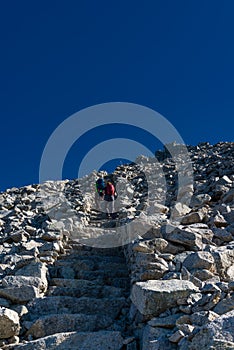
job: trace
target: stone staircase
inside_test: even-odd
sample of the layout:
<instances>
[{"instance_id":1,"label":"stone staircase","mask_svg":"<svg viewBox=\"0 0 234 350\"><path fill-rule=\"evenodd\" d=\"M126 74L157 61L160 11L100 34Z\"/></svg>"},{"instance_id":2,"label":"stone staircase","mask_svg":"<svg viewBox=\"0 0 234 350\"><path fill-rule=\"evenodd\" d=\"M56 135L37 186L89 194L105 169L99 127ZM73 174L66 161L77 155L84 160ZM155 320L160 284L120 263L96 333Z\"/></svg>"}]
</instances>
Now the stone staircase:
<instances>
[{"instance_id":1,"label":"stone staircase","mask_svg":"<svg viewBox=\"0 0 234 350\"><path fill-rule=\"evenodd\" d=\"M41 349L92 350L113 350L128 349L126 343L130 336L128 332L128 315L130 304L130 283L129 274L122 249L118 248L102 249L85 246L69 239L64 247L64 253L60 255L55 263L49 267L48 280L49 284L46 294L41 298L36 298L27 304L28 312L24 317L24 324L26 328L25 337L31 342L17 345L9 349Z\"/></svg>"},{"instance_id":2,"label":"stone staircase","mask_svg":"<svg viewBox=\"0 0 234 350\"><path fill-rule=\"evenodd\" d=\"M105 212L101 212L94 209L92 209L90 213L89 220L90 218L89 224L94 227L103 228L112 228L117 226L119 222L119 220L121 213L114 213L114 216L109 218Z\"/></svg>"}]
</instances>

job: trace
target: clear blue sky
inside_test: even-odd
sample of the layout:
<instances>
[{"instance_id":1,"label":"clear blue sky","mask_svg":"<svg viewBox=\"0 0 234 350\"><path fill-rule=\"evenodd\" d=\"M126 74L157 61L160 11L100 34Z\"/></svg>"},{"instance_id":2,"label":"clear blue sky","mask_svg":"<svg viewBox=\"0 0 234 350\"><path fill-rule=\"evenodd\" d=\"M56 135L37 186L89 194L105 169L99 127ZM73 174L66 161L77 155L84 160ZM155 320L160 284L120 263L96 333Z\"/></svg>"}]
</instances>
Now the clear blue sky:
<instances>
[{"instance_id":1,"label":"clear blue sky","mask_svg":"<svg viewBox=\"0 0 234 350\"><path fill-rule=\"evenodd\" d=\"M1 157L0 190L15 186L20 186L38 182L38 171L42 152L49 137L56 127L66 118L81 109L99 103L114 101L125 101L144 105L156 110L168 119L177 129L187 144L196 144L203 140L212 143L220 141L233 141L234 93L234 0L199 0L195 1L179 0L158 0L82 1L78 0L70 1L14 1L2 2L0 8L0 27L1 44L0 67L0 97L1 132L0 143ZM76 177L77 169L71 161L66 168L66 177Z\"/></svg>"}]
</instances>

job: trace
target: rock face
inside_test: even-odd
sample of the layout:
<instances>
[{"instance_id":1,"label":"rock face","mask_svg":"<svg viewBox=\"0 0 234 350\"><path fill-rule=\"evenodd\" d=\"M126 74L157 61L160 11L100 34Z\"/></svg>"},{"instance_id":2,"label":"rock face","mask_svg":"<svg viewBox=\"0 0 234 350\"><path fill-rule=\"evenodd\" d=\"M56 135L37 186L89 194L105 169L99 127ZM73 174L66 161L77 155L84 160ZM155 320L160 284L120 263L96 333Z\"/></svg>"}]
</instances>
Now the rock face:
<instances>
[{"instance_id":1,"label":"rock face","mask_svg":"<svg viewBox=\"0 0 234 350\"><path fill-rule=\"evenodd\" d=\"M156 152L156 158L139 157L136 164L123 165L117 168L113 174L98 173L112 178L117 184L118 198L116 202L116 212L113 218L107 218L106 214L97 210L94 205L94 185L97 172L78 180L50 181L43 184L10 189L0 195L0 349L24 349L115 350L171 350L234 349L233 321L234 299L234 143L223 143L212 146L207 143L187 147L192 167L193 183L183 182L179 189L178 167L167 149ZM183 146L172 144L169 149L177 148L177 160L184 172L191 172L183 157ZM97 231L103 247L95 247L89 244L95 242ZM125 234L124 239L115 234L116 226ZM117 245L108 246L110 238ZM128 223L132 223L131 230L126 229Z\"/></svg>"}]
</instances>

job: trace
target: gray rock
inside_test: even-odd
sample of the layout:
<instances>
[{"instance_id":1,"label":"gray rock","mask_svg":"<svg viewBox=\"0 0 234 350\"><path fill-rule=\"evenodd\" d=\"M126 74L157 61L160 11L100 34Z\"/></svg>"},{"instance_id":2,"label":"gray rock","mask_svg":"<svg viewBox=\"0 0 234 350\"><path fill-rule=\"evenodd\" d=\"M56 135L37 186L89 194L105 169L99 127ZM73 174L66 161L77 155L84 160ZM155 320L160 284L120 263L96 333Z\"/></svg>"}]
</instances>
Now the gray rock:
<instances>
[{"instance_id":1,"label":"gray rock","mask_svg":"<svg viewBox=\"0 0 234 350\"><path fill-rule=\"evenodd\" d=\"M154 238L156 239L152 240L151 241L156 251L157 250L158 252L162 252L161 253L165 251L168 245L168 243L165 239L161 238Z\"/></svg>"},{"instance_id":2,"label":"gray rock","mask_svg":"<svg viewBox=\"0 0 234 350\"><path fill-rule=\"evenodd\" d=\"M137 274L137 280L139 281L156 280L157 280L163 277L163 275L169 270L164 265L157 263L155 263L154 266L150 266L153 267L153 268L145 270L144 272Z\"/></svg>"},{"instance_id":3,"label":"gray rock","mask_svg":"<svg viewBox=\"0 0 234 350\"><path fill-rule=\"evenodd\" d=\"M225 175L219 179L216 183L218 185L224 185L224 186L228 185L232 185L232 182L228 176Z\"/></svg>"},{"instance_id":4,"label":"gray rock","mask_svg":"<svg viewBox=\"0 0 234 350\"><path fill-rule=\"evenodd\" d=\"M211 253L204 251L200 251L188 255L184 261L183 264L188 270L199 269L205 269L210 270L214 265L214 259Z\"/></svg>"},{"instance_id":5,"label":"gray rock","mask_svg":"<svg viewBox=\"0 0 234 350\"><path fill-rule=\"evenodd\" d=\"M234 201L234 189L231 189L223 196L222 201L225 203L230 203Z\"/></svg>"},{"instance_id":6,"label":"gray rock","mask_svg":"<svg viewBox=\"0 0 234 350\"><path fill-rule=\"evenodd\" d=\"M234 291L234 281L230 281L228 285L228 289L232 291Z\"/></svg>"},{"instance_id":7,"label":"gray rock","mask_svg":"<svg viewBox=\"0 0 234 350\"><path fill-rule=\"evenodd\" d=\"M27 333L28 337L30 335L35 338L39 338L55 334L59 329L61 333L62 332L70 332L75 331L84 332L89 332L96 331L101 329L106 328L111 325L113 321L111 317L100 315L73 314L50 314L52 315L43 316L38 319L34 322L30 328Z\"/></svg>"},{"instance_id":8,"label":"gray rock","mask_svg":"<svg viewBox=\"0 0 234 350\"><path fill-rule=\"evenodd\" d=\"M182 313L179 313L165 317L161 317L153 318L147 323L152 327L158 327L167 328L171 329L175 327L177 319L182 316Z\"/></svg>"},{"instance_id":9,"label":"gray rock","mask_svg":"<svg viewBox=\"0 0 234 350\"><path fill-rule=\"evenodd\" d=\"M30 286L24 285L20 287L3 288L1 289L0 287L0 296L10 300L15 303L25 303L35 298L39 297L39 290L33 286Z\"/></svg>"},{"instance_id":10,"label":"gray rock","mask_svg":"<svg viewBox=\"0 0 234 350\"><path fill-rule=\"evenodd\" d=\"M196 334L192 340L189 350L203 350L212 349L217 350L230 349L234 349L234 311L225 314L217 318L213 321L206 325Z\"/></svg>"},{"instance_id":11,"label":"gray rock","mask_svg":"<svg viewBox=\"0 0 234 350\"><path fill-rule=\"evenodd\" d=\"M173 345L173 344L169 342L167 336L171 334L171 331L158 327L156 328L148 325L144 327L142 338L142 350L173 350L177 348Z\"/></svg>"},{"instance_id":12,"label":"gray rock","mask_svg":"<svg viewBox=\"0 0 234 350\"><path fill-rule=\"evenodd\" d=\"M194 269L196 270L192 270L191 272L193 275L195 277L202 281L205 281L213 279L215 276L211 271L204 269L198 270Z\"/></svg>"},{"instance_id":13,"label":"gray rock","mask_svg":"<svg viewBox=\"0 0 234 350\"><path fill-rule=\"evenodd\" d=\"M193 196L190 204L191 207L199 207L204 205L205 204L209 203L211 200L211 196L208 194L198 194L200 195Z\"/></svg>"},{"instance_id":14,"label":"gray rock","mask_svg":"<svg viewBox=\"0 0 234 350\"><path fill-rule=\"evenodd\" d=\"M186 205L182 203L179 202L175 204L173 212L173 217L175 218L179 218L184 216L190 212L191 210L191 208L190 208Z\"/></svg>"},{"instance_id":15,"label":"gray rock","mask_svg":"<svg viewBox=\"0 0 234 350\"><path fill-rule=\"evenodd\" d=\"M18 230L20 231L14 232L14 233L10 235L10 239L11 238L13 242L17 243L22 242L26 242L29 235L23 230Z\"/></svg>"},{"instance_id":16,"label":"gray rock","mask_svg":"<svg viewBox=\"0 0 234 350\"><path fill-rule=\"evenodd\" d=\"M2 281L2 286L6 288L18 287L27 286L33 286L39 290L39 292L41 292L45 291L46 287L45 285L39 277L35 277L31 276L32 277L26 276L6 276Z\"/></svg>"},{"instance_id":17,"label":"gray rock","mask_svg":"<svg viewBox=\"0 0 234 350\"><path fill-rule=\"evenodd\" d=\"M202 289L201 292L204 293L211 293L216 292L221 293L221 289L217 284L213 283L206 283Z\"/></svg>"},{"instance_id":18,"label":"gray rock","mask_svg":"<svg viewBox=\"0 0 234 350\"><path fill-rule=\"evenodd\" d=\"M224 214L224 217L227 222L231 225L233 224L234 220L234 210L232 209L230 209L230 212Z\"/></svg>"},{"instance_id":19,"label":"gray rock","mask_svg":"<svg viewBox=\"0 0 234 350\"><path fill-rule=\"evenodd\" d=\"M47 266L43 263L39 262L33 262L16 271L15 275L18 276L36 277L40 279L41 281L41 287L43 290L44 291L46 290L48 285L47 276L48 270Z\"/></svg>"},{"instance_id":20,"label":"gray rock","mask_svg":"<svg viewBox=\"0 0 234 350\"><path fill-rule=\"evenodd\" d=\"M226 230L224 229L216 228L212 231L214 232L214 237L218 238L219 239L223 242L231 242L233 239L232 234Z\"/></svg>"},{"instance_id":21,"label":"gray rock","mask_svg":"<svg viewBox=\"0 0 234 350\"><path fill-rule=\"evenodd\" d=\"M79 314L83 313L90 314L102 315L106 315L114 319L118 316L125 303L125 298L94 298L82 297L78 298L67 296L50 296L52 297L47 297L35 299L29 302L27 306L30 314L31 319L35 319L36 317L45 315L54 314Z\"/></svg>"},{"instance_id":22,"label":"gray rock","mask_svg":"<svg viewBox=\"0 0 234 350\"><path fill-rule=\"evenodd\" d=\"M173 229L173 226L171 232L167 230L165 232L163 228L162 229L163 238L174 243L178 243L193 250L201 250L203 247L201 232L200 233L198 228L198 230L190 227L190 226L185 227L181 225Z\"/></svg>"},{"instance_id":23,"label":"gray rock","mask_svg":"<svg viewBox=\"0 0 234 350\"><path fill-rule=\"evenodd\" d=\"M228 224L224 217L219 213L213 218L213 222L215 226L219 228L228 226Z\"/></svg>"},{"instance_id":24,"label":"gray rock","mask_svg":"<svg viewBox=\"0 0 234 350\"><path fill-rule=\"evenodd\" d=\"M177 343L186 335L182 332L184 331L178 330L169 337L169 341L173 343Z\"/></svg>"},{"instance_id":25,"label":"gray rock","mask_svg":"<svg viewBox=\"0 0 234 350\"><path fill-rule=\"evenodd\" d=\"M28 312L28 310L26 306L24 305L14 305L10 308L13 310L17 312L20 318L21 316L22 318L22 316L27 314Z\"/></svg>"},{"instance_id":26,"label":"gray rock","mask_svg":"<svg viewBox=\"0 0 234 350\"><path fill-rule=\"evenodd\" d=\"M234 265L230 265L232 266L228 267L227 272L226 271L227 278L229 281L233 281L234 279Z\"/></svg>"},{"instance_id":27,"label":"gray rock","mask_svg":"<svg viewBox=\"0 0 234 350\"><path fill-rule=\"evenodd\" d=\"M215 312L220 315L221 315L233 310L234 308L234 294L233 294L223 299L217 304L213 310Z\"/></svg>"},{"instance_id":28,"label":"gray rock","mask_svg":"<svg viewBox=\"0 0 234 350\"><path fill-rule=\"evenodd\" d=\"M183 266L181 270L181 278L184 280L190 281L192 283L197 287L201 289L203 286L204 282L203 282L192 274Z\"/></svg>"},{"instance_id":29,"label":"gray rock","mask_svg":"<svg viewBox=\"0 0 234 350\"><path fill-rule=\"evenodd\" d=\"M216 313L212 311L199 311L201 312L196 312L191 315L190 317L192 324L198 326L202 326L216 319L216 318L220 316Z\"/></svg>"},{"instance_id":30,"label":"gray rock","mask_svg":"<svg viewBox=\"0 0 234 350\"><path fill-rule=\"evenodd\" d=\"M109 350L120 350L123 345L123 339L120 332L108 331L100 331L96 332L80 332L56 333L52 335L32 341L28 343L9 346L8 349L17 350L69 350Z\"/></svg>"},{"instance_id":31,"label":"gray rock","mask_svg":"<svg viewBox=\"0 0 234 350\"><path fill-rule=\"evenodd\" d=\"M147 246L148 245L143 242L139 242L134 244L132 250L133 248L133 251L137 252L148 253L152 253L153 251L152 249Z\"/></svg>"},{"instance_id":32,"label":"gray rock","mask_svg":"<svg viewBox=\"0 0 234 350\"><path fill-rule=\"evenodd\" d=\"M194 293L190 294L190 296L186 299L186 303L191 304L189 305L193 305L197 302L202 298L202 294L200 293Z\"/></svg>"},{"instance_id":33,"label":"gray rock","mask_svg":"<svg viewBox=\"0 0 234 350\"><path fill-rule=\"evenodd\" d=\"M187 336L191 335L193 332L195 328L195 326L188 324L182 324L178 325L177 323L177 328L178 328Z\"/></svg>"},{"instance_id":34,"label":"gray rock","mask_svg":"<svg viewBox=\"0 0 234 350\"><path fill-rule=\"evenodd\" d=\"M7 308L1 307L0 308L0 339L4 339L12 337L19 334L20 328L19 318L18 314L14 311Z\"/></svg>"},{"instance_id":35,"label":"gray rock","mask_svg":"<svg viewBox=\"0 0 234 350\"><path fill-rule=\"evenodd\" d=\"M10 307L10 303L9 300L8 300L4 298L0 298L0 307L10 308L8 307Z\"/></svg>"},{"instance_id":36,"label":"gray rock","mask_svg":"<svg viewBox=\"0 0 234 350\"><path fill-rule=\"evenodd\" d=\"M176 279L164 281L150 280L146 282L139 282L134 285L132 289L131 295L131 299L137 308L143 315L151 317L152 316L157 316L169 308L176 306L177 299L187 297L190 293L198 291L198 288L192 283L188 281L177 280Z\"/></svg>"},{"instance_id":37,"label":"gray rock","mask_svg":"<svg viewBox=\"0 0 234 350\"><path fill-rule=\"evenodd\" d=\"M220 276L225 281L229 282L231 277L227 274L228 268L233 266L234 262L234 244L230 242L230 245L217 248L214 252L211 252L214 258L216 266L216 269Z\"/></svg>"},{"instance_id":38,"label":"gray rock","mask_svg":"<svg viewBox=\"0 0 234 350\"><path fill-rule=\"evenodd\" d=\"M192 212L184 216L181 221L181 224L186 225L192 224L195 223L200 223L202 222L204 217L204 213L202 211L198 211L196 212Z\"/></svg>"}]
</instances>

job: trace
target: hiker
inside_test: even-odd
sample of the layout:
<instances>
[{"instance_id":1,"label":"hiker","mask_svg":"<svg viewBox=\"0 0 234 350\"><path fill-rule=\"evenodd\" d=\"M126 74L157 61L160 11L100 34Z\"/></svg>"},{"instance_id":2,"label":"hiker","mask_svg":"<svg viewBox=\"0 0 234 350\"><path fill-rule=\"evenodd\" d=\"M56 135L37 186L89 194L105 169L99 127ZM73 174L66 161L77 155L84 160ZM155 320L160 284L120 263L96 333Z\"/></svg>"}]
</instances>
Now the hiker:
<instances>
[{"instance_id":1,"label":"hiker","mask_svg":"<svg viewBox=\"0 0 234 350\"><path fill-rule=\"evenodd\" d=\"M110 217L114 218L114 210L115 212L114 206L114 202L116 194L115 187L111 181L109 180L108 180L106 185L105 190L104 200L106 201L106 205L105 207L107 214L108 217Z\"/></svg>"},{"instance_id":2,"label":"hiker","mask_svg":"<svg viewBox=\"0 0 234 350\"><path fill-rule=\"evenodd\" d=\"M105 192L105 182L103 178L101 177L96 180L96 182L95 187L96 185L95 200L96 208L99 210L101 210L101 202L103 201Z\"/></svg>"}]
</instances>

